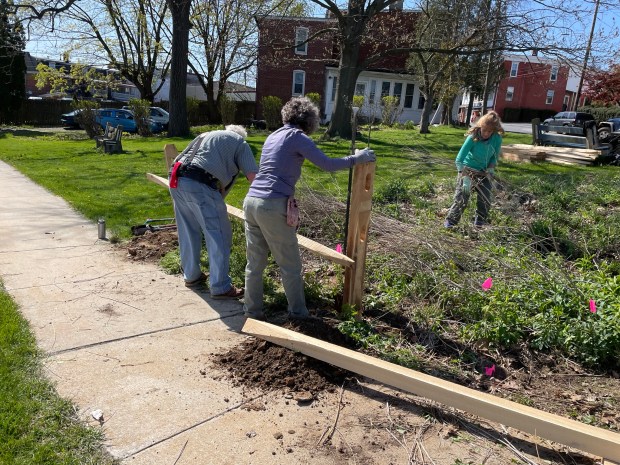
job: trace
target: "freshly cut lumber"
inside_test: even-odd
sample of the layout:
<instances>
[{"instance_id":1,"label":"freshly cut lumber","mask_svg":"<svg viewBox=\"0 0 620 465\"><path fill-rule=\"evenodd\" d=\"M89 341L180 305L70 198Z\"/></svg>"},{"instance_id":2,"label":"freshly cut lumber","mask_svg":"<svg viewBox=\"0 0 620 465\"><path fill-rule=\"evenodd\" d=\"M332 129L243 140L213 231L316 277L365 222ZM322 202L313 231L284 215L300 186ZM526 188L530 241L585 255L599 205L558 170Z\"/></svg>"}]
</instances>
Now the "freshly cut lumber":
<instances>
[{"instance_id":1,"label":"freshly cut lumber","mask_svg":"<svg viewBox=\"0 0 620 465\"><path fill-rule=\"evenodd\" d=\"M297 234L298 243L302 247L317 255L321 256L331 261L346 267L354 265L354 261L350 258L324 245L314 241L304 236ZM164 187L169 188L168 179L162 177L151 173L146 173L146 177L151 181ZM229 215L244 220L244 215L242 210L227 204L227 211Z\"/></svg>"},{"instance_id":2,"label":"freshly cut lumber","mask_svg":"<svg viewBox=\"0 0 620 465\"><path fill-rule=\"evenodd\" d=\"M244 333L255 336L361 375L371 378L383 383L446 405L504 425L602 457L609 461L620 462L620 434L588 425L471 389L332 344L267 323L248 318L242 329Z\"/></svg>"}]
</instances>

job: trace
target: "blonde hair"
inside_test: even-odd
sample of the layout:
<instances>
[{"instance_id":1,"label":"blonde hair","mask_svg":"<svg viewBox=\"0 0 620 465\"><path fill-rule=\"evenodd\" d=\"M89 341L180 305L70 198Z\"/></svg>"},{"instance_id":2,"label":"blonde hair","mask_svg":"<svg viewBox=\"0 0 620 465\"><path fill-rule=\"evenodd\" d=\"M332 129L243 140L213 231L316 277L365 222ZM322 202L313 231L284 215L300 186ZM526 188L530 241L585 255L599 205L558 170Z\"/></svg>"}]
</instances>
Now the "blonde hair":
<instances>
[{"instance_id":1,"label":"blonde hair","mask_svg":"<svg viewBox=\"0 0 620 465\"><path fill-rule=\"evenodd\" d=\"M247 138L247 132L243 126L237 125L227 125L226 127L225 125L225 130L233 132L241 136L245 139Z\"/></svg>"},{"instance_id":2,"label":"blonde hair","mask_svg":"<svg viewBox=\"0 0 620 465\"><path fill-rule=\"evenodd\" d=\"M475 126L471 127L467 132L468 136L469 134L473 135L474 140L476 141L481 139L480 132L480 128L484 127L492 129L493 133L497 133L503 135L505 132L501 124L501 119L498 114L494 111L489 111L484 115L477 120Z\"/></svg>"}]
</instances>

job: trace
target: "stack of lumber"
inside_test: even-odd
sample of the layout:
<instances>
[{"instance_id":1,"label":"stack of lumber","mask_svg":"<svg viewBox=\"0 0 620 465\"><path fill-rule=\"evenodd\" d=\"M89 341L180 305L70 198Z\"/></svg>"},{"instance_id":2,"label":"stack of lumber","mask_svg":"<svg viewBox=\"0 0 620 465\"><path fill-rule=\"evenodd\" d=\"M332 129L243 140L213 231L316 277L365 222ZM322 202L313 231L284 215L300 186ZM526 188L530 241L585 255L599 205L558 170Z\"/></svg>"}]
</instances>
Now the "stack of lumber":
<instances>
[{"instance_id":1,"label":"stack of lumber","mask_svg":"<svg viewBox=\"0 0 620 465\"><path fill-rule=\"evenodd\" d=\"M502 146L502 158L512 161L530 162L545 161L562 164L575 165L592 165L601 154L600 150L566 147L538 146L523 144L511 144Z\"/></svg>"}]
</instances>

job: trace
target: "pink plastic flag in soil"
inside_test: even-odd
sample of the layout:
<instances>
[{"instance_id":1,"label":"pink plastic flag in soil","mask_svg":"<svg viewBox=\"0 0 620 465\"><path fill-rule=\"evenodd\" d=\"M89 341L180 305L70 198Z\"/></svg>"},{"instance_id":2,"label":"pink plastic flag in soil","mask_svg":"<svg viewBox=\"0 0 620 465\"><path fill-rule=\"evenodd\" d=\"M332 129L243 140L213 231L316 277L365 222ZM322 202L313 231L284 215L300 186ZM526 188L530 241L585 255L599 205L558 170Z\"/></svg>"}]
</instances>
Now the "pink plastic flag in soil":
<instances>
[{"instance_id":1,"label":"pink plastic flag in soil","mask_svg":"<svg viewBox=\"0 0 620 465\"><path fill-rule=\"evenodd\" d=\"M342 246L341 244L337 244L335 249L337 253L342 253Z\"/></svg>"},{"instance_id":2,"label":"pink plastic flag in soil","mask_svg":"<svg viewBox=\"0 0 620 465\"><path fill-rule=\"evenodd\" d=\"M485 374L490 377L493 376L494 373L496 369L496 367L493 363L493 365L489 367L485 367Z\"/></svg>"},{"instance_id":3,"label":"pink plastic flag in soil","mask_svg":"<svg viewBox=\"0 0 620 465\"><path fill-rule=\"evenodd\" d=\"M594 300L592 299L590 299L589 304L590 312L592 313L596 313L597 311L596 304Z\"/></svg>"},{"instance_id":4,"label":"pink plastic flag in soil","mask_svg":"<svg viewBox=\"0 0 620 465\"><path fill-rule=\"evenodd\" d=\"M493 281L491 277L489 277L483 282L482 287L483 290L488 290L492 287L493 283Z\"/></svg>"}]
</instances>

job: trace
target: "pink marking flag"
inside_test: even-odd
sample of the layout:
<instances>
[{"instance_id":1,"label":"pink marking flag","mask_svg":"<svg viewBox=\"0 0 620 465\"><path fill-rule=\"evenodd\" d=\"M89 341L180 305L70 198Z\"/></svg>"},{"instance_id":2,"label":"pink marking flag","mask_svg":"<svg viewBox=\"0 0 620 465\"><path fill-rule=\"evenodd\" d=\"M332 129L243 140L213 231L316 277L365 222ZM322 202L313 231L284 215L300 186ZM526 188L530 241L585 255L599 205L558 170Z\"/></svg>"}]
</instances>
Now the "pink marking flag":
<instances>
[{"instance_id":1,"label":"pink marking flag","mask_svg":"<svg viewBox=\"0 0 620 465\"><path fill-rule=\"evenodd\" d=\"M494 373L496 369L496 367L493 363L493 365L489 367L485 367L485 374L490 377L493 376Z\"/></svg>"},{"instance_id":2,"label":"pink marking flag","mask_svg":"<svg viewBox=\"0 0 620 465\"><path fill-rule=\"evenodd\" d=\"M597 311L596 304L594 300L592 299L590 299L589 304L589 308L591 313L596 313Z\"/></svg>"},{"instance_id":3,"label":"pink marking flag","mask_svg":"<svg viewBox=\"0 0 620 465\"><path fill-rule=\"evenodd\" d=\"M341 244L337 244L335 249L337 253L342 253L342 246Z\"/></svg>"},{"instance_id":4,"label":"pink marking flag","mask_svg":"<svg viewBox=\"0 0 620 465\"><path fill-rule=\"evenodd\" d=\"M493 281L491 277L489 277L483 282L482 287L483 290L488 290L492 287L493 283Z\"/></svg>"}]
</instances>

